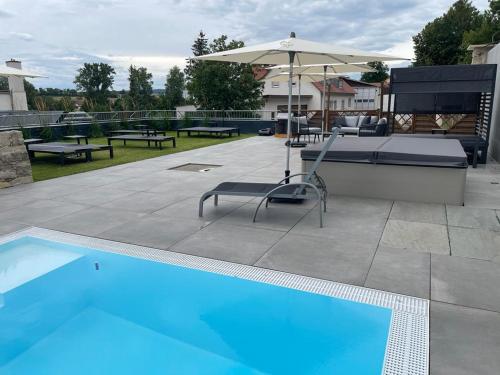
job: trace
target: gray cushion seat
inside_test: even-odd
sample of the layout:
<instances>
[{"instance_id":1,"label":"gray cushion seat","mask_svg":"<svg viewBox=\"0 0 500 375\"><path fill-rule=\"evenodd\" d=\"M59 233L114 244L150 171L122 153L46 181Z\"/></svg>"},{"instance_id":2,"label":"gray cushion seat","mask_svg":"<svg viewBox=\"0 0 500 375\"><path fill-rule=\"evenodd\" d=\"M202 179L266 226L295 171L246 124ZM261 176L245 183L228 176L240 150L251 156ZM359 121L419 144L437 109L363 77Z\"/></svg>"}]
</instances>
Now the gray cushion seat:
<instances>
[{"instance_id":1,"label":"gray cushion seat","mask_svg":"<svg viewBox=\"0 0 500 375\"><path fill-rule=\"evenodd\" d=\"M368 137L366 138L342 138L333 143L327 152L323 160L328 161L355 163L365 163L399 165L426 166L461 168L467 168L467 157L459 141L448 139L439 139L396 137ZM302 160L314 160L321 151L316 145L301 151Z\"/></svg>"},{"instance_id":2,"label":"gray cushion seat","mask_svg":"<svg viewBox=\"0 0 500 375\"><path fill-rule=\"evenodd\" d=\"M378 120L378 116L358 115L354 115L352 116L341 116L336 119L333 125L335 127L339 127L342 133L348 135L358 135L360 127L365 125L376 124Z\"/></svg>"}]
</instances>

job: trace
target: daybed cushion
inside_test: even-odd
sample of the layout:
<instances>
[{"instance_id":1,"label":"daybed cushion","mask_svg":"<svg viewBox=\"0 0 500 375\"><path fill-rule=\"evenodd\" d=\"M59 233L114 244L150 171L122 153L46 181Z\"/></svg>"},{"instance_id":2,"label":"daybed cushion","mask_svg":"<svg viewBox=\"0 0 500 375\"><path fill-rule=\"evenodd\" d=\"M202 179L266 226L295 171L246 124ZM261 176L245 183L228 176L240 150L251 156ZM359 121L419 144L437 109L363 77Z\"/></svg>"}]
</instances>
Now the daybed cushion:
<instances>
[{"instance_id":1,"label":"daybed cushion","mask_svg":"<svg viewBox=\"0 0 500 375\"><path fill-rule=\"evenodd\" d=\"M357 127L358 125L359 116L346 116L344 117L345 121L345 126L348 127Z\"/></svg>"},{"instance_id":2,"label":"daybed cushion","mask_svg":"<svg viewBox=\"0 0 500 375\"><path fill-rule=\"evenodd\" d=\"M337 138L325 156L324 161L330 161L400 165L433 166L440 167L467 168L467 157L460 144L457 140L445 139L432 139L397 137L363 137L359 138ZM315 160L321 149L321 143L302 150L301 154L302 160Z\"/></svg>"},{"instance_id":3,"label":"daybed cushion","mask_svg":"<svg viewBox=\"0 0 500 375\"><path fill-rule=\"evenodd\" d=\"M363 125L366 125L370 123L370 117L372 116L368 116L360 115L358 120L357 127L359 127Z\"/></svg>"}]
</instances>

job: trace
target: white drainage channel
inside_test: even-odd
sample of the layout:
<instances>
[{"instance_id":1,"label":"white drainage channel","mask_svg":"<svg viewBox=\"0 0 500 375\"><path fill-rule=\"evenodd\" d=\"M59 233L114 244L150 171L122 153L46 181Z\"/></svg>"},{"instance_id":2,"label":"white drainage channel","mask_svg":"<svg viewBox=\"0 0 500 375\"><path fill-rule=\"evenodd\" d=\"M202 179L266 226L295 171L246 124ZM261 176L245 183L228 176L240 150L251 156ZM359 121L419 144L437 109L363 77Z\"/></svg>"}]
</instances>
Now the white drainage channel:
<instances>
[{"instance_id":1,"label":"white drainage channel","mask_svg":"<svg viewBox=\"0 0 500 375\"><path fill-rule=\"evenodd\" d=\"M83 246L114 253L226 275L314 293L392 309L391 325L385 355L383 375L427 375L429 371L429 301L424 299L318 279L276 271L173 252L60 232L39 228L31 228L0 237L0 244L26 236L33 236L39 238Z\"/></svg>"}]
</instances>

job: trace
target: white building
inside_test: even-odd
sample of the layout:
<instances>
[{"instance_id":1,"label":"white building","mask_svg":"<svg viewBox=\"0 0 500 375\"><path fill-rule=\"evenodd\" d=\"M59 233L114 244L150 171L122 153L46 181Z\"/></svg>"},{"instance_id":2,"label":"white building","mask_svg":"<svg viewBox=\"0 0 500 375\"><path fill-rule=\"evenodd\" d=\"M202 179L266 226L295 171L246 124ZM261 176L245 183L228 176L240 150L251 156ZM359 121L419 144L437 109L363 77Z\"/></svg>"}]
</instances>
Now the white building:
<instances>
[{"instance_id":1,"label":"white building","mask_svg":"<svg viewBox=\"0 0 500 375\"><path fill-rule=\"evenodd\" d=\"M373 110L378 109L380 101L379 97L380 91L377 85L371 84L350 79L346 77L341 77L328 80L329 84L326 97L328 100L328 90L330 89L329 102L329 106L331 110ZM288 82L270 80L265 80L263 92L264 105L263 110L278 112L286 112L288 107ZM321 95L323 91L323 82L301 82L301 105L302 111L312 110L316 111L321 109ZM292 110L296 112L298 108L298 84L294 81L293 90ZM263 79L266 75L259 72L257 79Z\"/></svg>"}]
</instances>

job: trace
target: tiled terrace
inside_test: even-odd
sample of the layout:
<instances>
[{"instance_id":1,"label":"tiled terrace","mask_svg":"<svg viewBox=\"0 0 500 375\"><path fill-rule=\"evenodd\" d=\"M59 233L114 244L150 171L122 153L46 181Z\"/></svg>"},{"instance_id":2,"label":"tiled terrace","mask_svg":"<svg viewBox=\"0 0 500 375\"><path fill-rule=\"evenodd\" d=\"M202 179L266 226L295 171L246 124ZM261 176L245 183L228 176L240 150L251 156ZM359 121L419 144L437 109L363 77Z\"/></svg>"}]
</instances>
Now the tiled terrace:
<instances>
[{"instance_id":1,"label":"tiled terrace","mask_svg":"<svg viewBox=\"0 0 500 375\"><path fill-rule=\"evenodd\" d=\"M318 227L318 213L309 205L273 205L262 211L257 224L250 220L257 203L251 199L222 197L218 208L207 200L204 219L197 218L197 205L200 194L220 182L228 180L274 182L282 177L285 151L283 141L273 138L255 137L230 143L9 189L0 191L0 234L34 226L114 240L252 265L431 299L431 375L500 374L500 222L500 165L494 163L468 170L466 205L462 207L331 196L323 230ZM176 171L167 169L187 162L219 164L224 166L205 173ZM299 170L299 151L293 150L292 172Z\"/></svg>"}]
</instances>

